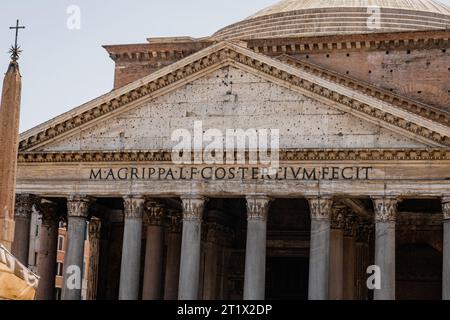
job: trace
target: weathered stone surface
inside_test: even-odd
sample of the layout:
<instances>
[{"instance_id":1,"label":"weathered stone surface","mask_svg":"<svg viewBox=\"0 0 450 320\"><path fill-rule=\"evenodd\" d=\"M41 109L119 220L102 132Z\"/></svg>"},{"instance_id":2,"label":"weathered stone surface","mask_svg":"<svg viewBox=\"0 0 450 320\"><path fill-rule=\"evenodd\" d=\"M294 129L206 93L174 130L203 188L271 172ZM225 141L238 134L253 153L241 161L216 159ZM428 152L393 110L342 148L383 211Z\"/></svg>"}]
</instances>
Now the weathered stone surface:
<instances>
[{"instance_id":1,"label":"weathered stone surface","mask_svg":"<svg viewBox=\"0 0 450 320\"><path fill-rule=\"evenodd\" d=\"M213 128L222 130L225 135L225 129L244 129L255 128L280 129L280 148L349 148L418 147L422 145L387 130L303 96L233 67L228 67L212 73L179 89L99 124L61 142L45 147L44 151L84 150L165 149L169 150L179 142L171 142L172 131L179 129L188 129L192 134L194 121L202 121L204 130ZM170 119L166 118L167 113L171 115Z\"/></svg>"},{"instance_id":2,"label":"weathered stone surface","mask_svg":"<svg viewBox=\"0 0 450 320\"><path fill-rule=\"evenodd\" d=\"M6 74L3 83L0 111L0 149L2 150L0 159L0 243L10 251L14 236L14 215L15 187L17 167L17 158L20 110L21 90L21 76L19 71L19 67L16 61L12 61L9 66Z\"/></svg>"}]
</instances>

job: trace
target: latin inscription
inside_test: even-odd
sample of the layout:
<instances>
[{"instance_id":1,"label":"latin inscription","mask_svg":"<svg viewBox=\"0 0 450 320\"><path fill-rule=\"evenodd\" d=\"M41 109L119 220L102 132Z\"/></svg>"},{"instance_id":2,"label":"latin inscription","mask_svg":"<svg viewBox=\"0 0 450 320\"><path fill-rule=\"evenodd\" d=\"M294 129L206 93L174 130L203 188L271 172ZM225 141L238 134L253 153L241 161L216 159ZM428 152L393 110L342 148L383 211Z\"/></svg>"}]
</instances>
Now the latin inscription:
<instances>
[{"instance_id":1,"label":"latin inscription","mask_svg":"<svg viewBox=\"0 0 450 320\"><path fill-rule=\"evenodd\" d=\"M369 180L374 167L301 167L289 166L287 167L280 167L275 174L268 174L264 168L256 167L135 167L113 168L101 168L91 169L89 179L103 181L141 181L152 180L156 181L199 180L211 180L216 181L227 180L231 181L238 180L309 180L313 181L324 180Z\"/></svg>"}]
</instances>

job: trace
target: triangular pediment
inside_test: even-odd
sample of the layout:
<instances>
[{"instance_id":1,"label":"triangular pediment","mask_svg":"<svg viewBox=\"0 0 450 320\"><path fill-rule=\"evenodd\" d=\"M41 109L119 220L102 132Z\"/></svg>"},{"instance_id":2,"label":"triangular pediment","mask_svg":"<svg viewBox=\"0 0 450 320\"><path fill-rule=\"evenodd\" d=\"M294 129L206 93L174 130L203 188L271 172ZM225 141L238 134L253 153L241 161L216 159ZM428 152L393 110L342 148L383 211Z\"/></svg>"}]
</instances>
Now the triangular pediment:
<instances>
[{"instance_id":1,"label":"triangular pediment","mask_svg":"<svg viewBox=\"0 0 450 320\"><path fill-rule=\"evenodd\" d=\"M193 120L202 120L207 127L222 129L227 128L280 128L281 148L358 148L422 147L426 146L441 147L450 145L449 115L424 105L418 105L403 98L382 93L370 95L366 89L357 85L349 85L333 77L264 56L232 43L222 42L201 51L138 81L103 96L26 132L21 135L20 151L114 150L129 149L164 149L170 147L169 133L175 128L192 128Z\"/></svg>"},{"instance_id":2,"label":"triangular pediment","mask_svg":"<svg viewBox=\"0 0 450 320\"><path fill-rule=\"evenodd\" d=\"M225 134L227 129L266 129L271 130L278 129L280 133L280 147L284 149L305 148L338 149L353 148L407 148L424 147L424 144L342 111L262 78L245 70L230 66L213 71L175 90L135 107L130 108L116 116L100 122L71 136L37 150L50 152L67 151L118 150L170 150L178 143L170 138L175 130L183 129L194 133L194 122L201 123L203 130L216 129Z\"/></svg>"}]
</instances>

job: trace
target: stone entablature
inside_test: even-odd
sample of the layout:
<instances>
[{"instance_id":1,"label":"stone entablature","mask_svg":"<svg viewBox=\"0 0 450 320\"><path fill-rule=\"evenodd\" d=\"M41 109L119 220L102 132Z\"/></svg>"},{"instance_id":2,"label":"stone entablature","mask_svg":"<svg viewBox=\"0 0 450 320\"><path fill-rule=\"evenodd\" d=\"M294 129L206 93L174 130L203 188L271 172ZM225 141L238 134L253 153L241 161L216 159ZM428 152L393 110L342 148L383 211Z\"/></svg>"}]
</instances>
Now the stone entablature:
<instances>
[{"instance_id":1,"label":"stone entablature","mask_svg":"<svg viewBox=\"0 0 450 320\"><path fill-rule=\"evenodd\" d=\"M441 49L450 47L450 31L446 30L431 30L426 31L402 32L366 34L325 36L318 36L302 37L300 41L298 37L291 37L267 39L255 39L245 40L248 44L248 48L260 53L277 56L281 54L316 53L324 52L374 50L397 50L433 48Z\"/></svg>"},{"instance_id":2,"label":"stone entablature","mask_svg":"<svg viewBox=\"0 0 450 320\"><path fill-rule=\"evenodd\" d=\"M133 61L162 60L166 59L169 60L179 60L203 49L211 45L211 41L193 39L190 41L186 40L185 42L177 42L171 43L169 38L166 43L157 43L155 44L151 43L127 45L107 45L103 46L110 55L111 59L116 62L127 61Z\"/></svg>"},{"instance_id":3,"label":"stone entablature","mask_svg":"<svg viewBox=\"0 0 450 320\"><path fill-rule=\"evenodd\" d=\"M403 149L304 149L280 150L280 160L283 161L450 161L450 149L408 149ZM172 153L169 151L158 150L152 151L131 151L81 151L77 152L73 151L63 152L21 152L18 157L18 163L59 163L64 162L70 163L123 162L172 162ZM224 160L228 156L224 151Z\"/></svg>"}]
</instances>

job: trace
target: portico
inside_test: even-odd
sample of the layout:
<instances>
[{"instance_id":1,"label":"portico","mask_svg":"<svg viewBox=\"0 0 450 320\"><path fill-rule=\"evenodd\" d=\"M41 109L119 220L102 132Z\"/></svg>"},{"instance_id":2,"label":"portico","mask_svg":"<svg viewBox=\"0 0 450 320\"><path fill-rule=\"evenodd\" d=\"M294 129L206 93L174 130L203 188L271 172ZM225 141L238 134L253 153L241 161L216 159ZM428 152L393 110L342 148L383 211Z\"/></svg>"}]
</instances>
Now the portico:
<instances>
[{"instance_id":1,"label":"portico","mask_svg":"<svg viewBox=\"0 0 450 320\"><path fill-rule=\"evenodd\" d=\"M56 193L34 194L32 198L43 213L47 212L43 229L56 224L61 215L69 218L69 248L66 254L65 271L79 265L87 219L107 219L108 215L119 210L123 212L121 225L123 236L118 297L126 300L149 299L264 299L272 284L266 284L266 260L270 257L304 257L309 260L309 285L299 283L298 292L307 290L309 299L366 299L369 295L365 282L368 277L366 270L369 265L378 265L381 270L381 290L374 290L374 299L396 299L396 237L396 224L411 230L436 224L434 211L420 213L421 218L412 221L406 217L408 206L417 206L424 202L442 203L440 215L443 239L433 233L426 233L430 243L442 243L444 272L441 279L444 299L447 286L446 254L448 196L441 196L440 183L430 184L421 193L412 194L411 190L420 191L418 185L404 193L395 189L396 182L383 182L394 190L385 195L386 189L376 191L377 181L351 181L354 187L344 192L338 187L346 180L320 181L321 194L315 194L312 182L304 182L303 188L286 188L290 181L279 180L271 193L250 193L239 196L221 184L221 195L201 191L201 180L187 193L177 195L172 188L179 188L179 183L165 183L165 189L160 188L162 194L139 192L138 186L131 195L116 196L103 194L106 185L97 184L98 192L65 195ZM64 290L63 299L79 299L79 291ZM40 249L50 256L56 249L53 240ZM121 202L120 208L108 208L103 206L108 198ZM255 183L247 185L247 189L258 191L269 186ZM366 195L354 192L363 188L369 183L372 191ZM41 279L43 286L51 287L52 275ZM399 213L399 204L404 202L407 206ZM337 192L325 194L330 189L341 190ZM100 252L107 249L100 244ZM30 206L19 198L18 202ZM98 279L105 275L97 274Z\"/></svg>"},{"instance_id":2,"label":"portico","mask_svg":"<svg viewBox=\"0 0 450 320\"><path fill-rule=\"evenodd\" d=\"M87 223L95 219L95 269L96 276L90 276L90 296L99 299L247 299L308 298L314 300L337 299L394 299L398 297L448 297L448 201L450 190L450 135L448 113L399 95L364 84L292 57L275 58L250 49L240 42L215 43L133 83L120 88L22 134L18 162L17 194L19 200L29 194L39 204L53 205L53 210L42 210L48 246L41 249L43 272L51 282L51 257L56 219L68 219L68 246L64 268L66 279L74 280L63 291L63 299L80 299L75 275L81 270ZM173 151L178 141L172 139L177 129L190 134L197 121L202 121L205 135L229 130L246 131L272 129L279 131L279 150L266 150L271 157L277 151L275 171L269 174L267 162L251 163L250 149L203 153L210 146L200 144L199 149ZM372 293L367 288L367 267L372 265L380 268L381 288ZM416 273L400 272L425 257L430 257L434 264L420 266ZM17 213L27 212L29 205L19 201ZM205 155L215 160L207 163Z\"/></svg>"}]
</instances>

